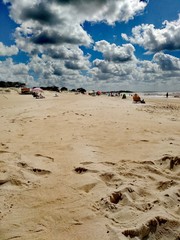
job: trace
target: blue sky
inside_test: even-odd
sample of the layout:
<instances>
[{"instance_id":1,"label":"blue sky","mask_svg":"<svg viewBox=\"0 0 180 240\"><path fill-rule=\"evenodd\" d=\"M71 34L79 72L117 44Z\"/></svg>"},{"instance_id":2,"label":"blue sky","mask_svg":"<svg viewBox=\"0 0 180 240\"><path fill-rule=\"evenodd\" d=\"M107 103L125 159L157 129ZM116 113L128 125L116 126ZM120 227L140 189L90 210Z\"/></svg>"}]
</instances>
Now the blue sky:
<instances>
[{"instance_id":1,"label":"blue sky","mask_svg":"<svg viewBox=\"0 0 180 240\"><path fill-rule=\"evenodd\" d=\"M119 90L121 89L139 91L155 90L160 91L180 91L180 0L105 0L93 0L89 1L83 0L36 0L32 1L26 0L0 0L0 81L15 81L24 82L29 86L50 86L55 85L61 87L66 85L69 89L83 87L89 90L93 89L108 90Z\"/></svg>"}]
</instances>

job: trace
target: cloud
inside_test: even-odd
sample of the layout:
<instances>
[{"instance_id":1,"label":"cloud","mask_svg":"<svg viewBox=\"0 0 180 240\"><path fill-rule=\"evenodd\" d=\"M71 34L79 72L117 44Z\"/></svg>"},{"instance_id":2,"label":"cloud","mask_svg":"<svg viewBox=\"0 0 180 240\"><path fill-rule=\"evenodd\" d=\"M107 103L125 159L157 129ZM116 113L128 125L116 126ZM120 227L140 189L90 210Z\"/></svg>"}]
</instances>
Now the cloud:
<instances>
[{"instance_id":1,"label":"cloud","mask_svg":"<svg viewBox=\"0 0 180 240\"><path fill-rule=\"evenodd\" d=\"M61 23L61 21L59 17L55 14L54 13L50 7L44 2L41 2L37 5L32 5L32 7L31 8L27 7L24 7L23 11L20 13L19 18L24 21L30 20L39 22L41 24L52 25Z\"/></svg>"},{"instance_id":2,"label":"cloud","mask_svg":"<svg viewBox=\"0 0 180 240\"><path fill-rule=\"evenodd\" d=\"M61 0L52 0L50 1L58 4L58 5L69 7L73 13L74 12L76 16L78 16L81 22L86 21L84 20L91 21L104 21L108 23L108 24L112 24L116 21L122 21L126 22L131 19L136 15L143 11L147 4L147 1L131 0L93 0L89 1L85 0L67 0L69 1Z\"/></svg>"},{"instance_id":3,"label":"cloud","mask_svg":"<svg viewBox=\"0 0 180 240\"><path fill-rule=\"evenodd\" d=\"M84 78L81 73L82 70L89 70L90 63L89 62L89 56L85 57L82 55L82 51L80 50L78 51L75 47L74 51L69 51L65 56L64 54L62 58L55 57L57 58L52 58L52 57L45 54L41 56L36 55L32 57L30 62L28 66L32 75L36 76L38 80L38 84L47 85L51 85L53 84L57 86L61 86L64 84L68 87L72 85L72 79L73 81L73 86L71 87L75 87L75 85L79 80Z\"/></svg>"},{"instance_id":4,"label":"cloud","mask_svg":"<svg viewBox=\"0 0 180 240\"><path fill-rule=\"evenodd\" d=\"M78 32L77 34L73 34L70 32L69 34L65 33L63 34L57 31L52 29L51 31L50 29L48 30L42 31L39 33L33 35L31 39L31 43L32 42L35 44L43 45L47 44L56 45L66 44L79 45L89 45L91 41L89 37L89 39L86 39L87 34L82 29L78 29L81 30L76 32Z\"/></svg>"},{"instance_id":5,"label":"cloud","mask_svg":"<svg viewBox=\"0 0 180 240\"><path fill-rule=\"evenodd\" d=\"M123 44L122 46L118 46L115 44L111 44L104 40L96 42L94 49L95 50L101 52L102 52L103 56L107 61L120 62L129 61L135 59L134 53L135 49L132 44Z\"/></svg>"},{"instance_id":6,"label":"cloud","mask_svg":"<svg viewBox=\"0 0 180 240\"><path fill-rule=\"evenodd\" d=\"M0 44L0 56L8 56L17 55L19 51L17 47L15 45L9 46L11 47L5 46L1 41Z\"/></svg>"},{"instance_id":7,"label":"cloud","mask_svg":"<svg viewBox=\"0 0 180 240\"><path fill-rule=\"evenodd\" d=\"M10 58L9 58L4 61L0 61L0 81L6 81L17 82L27 83L27 85L32 85L35 83L34 80L33 76L30 76L29 73L29 69L28 65L22 63L18 64L14 63L12 59Z\"/></svg>"},{"instance_id":8,"label":"cloud","mask_svg":"<svg viewBox=\"0 0 180 240\"><path fill-rule=\"evenodd\" d=\"M80 70L86 69L86 65L85 67L83 63L79 61L80 62L74 61L65 61L65 66L67 69Z\"/></svg>"},{"instance_id":9,"label":"cloud","mask_svg":"<svg viewBox=\"0 0 180 240\"><path fill-rule=\"evenodd\" d=\"M103 90L124 89L134 90L132 89L147 90L152 89L155 84L162 88L170 87L176 89L178 82L180 72L179 67L179 60L171 56L160 53L155 54L152 61L139 61L135 56L135 49L133 44L138 44L150 52L156 52L166 49L170 49L174 50L179 48L179 20L171 22L165 21L162 29L155 29L155 25L143 25L134 27L131 38L122 33L123 38L131 42L120 46L115 44L111 44L104 40L95 43L90 35L85 30L83 26L84 22L88 21L93 23L102 22L113 25L116 21L123 22L127 22L143 11L148 3L148 1L142 0L57 0L2 0L6 3L9 3L10 16L18 25L14 36L17 49L8 47L15 52L19 49L29 54L30 59L27 64L16 64L10 59L0 63L0 79L4 80L25 82L30 86L50 86L55 85L60 87L65 86L71 88L83 87L89 89L99 88ZM80 46L92 47L94 43L94 49L102 54L103 59L95 59L91 66L90 59L90 55L85 56Z\"/></svg>"},{"instance_id":10,"label":"cloud","mask_svg":"<svg viewBox=\"0 0 180 240\"><path fill-rule=\"evenodd\" d=\"M55 59L76 60L81 60L81 62L84 55L84 54L82 50L76 46L74 46L70 48L64 45L62 46L53 46L47 47L44 51L44 53L51 57Z\"/></svg>"},{"instance_id":11,"label":"cloud","mask_svg":"<svg viewBox=\"0 0 180 240\"><path fill-rule=\"evenodd\" d=\"M90 71L92 75L93 82L97 83L96 84L96 89L100 89L105 90L109 89L112 90L125 89L139 91L146 91L150 90L163 91L175 91L179 89L179 78L180 70L165 71L165 70L161 68L161 63L153 61L133 61L121 63L110 62L103 60L97 59L93 62L93 66Z\"/></svg>"},{"instance_id":12,"label":"cloud","mask_svg":"<svg viewBox=\"0 0 180 240\"><path fill-rule=\"evenodd\" d=\"M93 77L95 82L99 82L97 81L103 82L106 86L106 83L113 84L111 83L115 84L119 82L120 86L123 82L123 84L127 83L133 79L136 74L137 70L137 62L138 62L134 54L135 49L132 44L123 44L122 46L118 46L115 44L111 44L104 40L96 42L96 43L93 49L102 53L104 59L95 59L93 62L93 66L91 70L90 71Z\"/></svg>"},{"instance_id":13,"label":"cloud","mask_svg":"<svg viewBox=\"0 0 180 240\"><path fill-rule=\"evenodd\" d=\"M179 17L176 21L165 21L163 24L163 28L161 29L156 29L154 25L153 24L147 25L149 24L143 24L139 26L134 27L132 30L132 37L129 37L125 34L121 34L122 38L123 38L127 41L129 41L133 44L137 44L143 47L147 50L148 50L148 53L158 52L164 50L179 50L180 48L180 14Z\"/></svg>"},{"instance_id":14,"label":"cloud","mask_svg":"<svg viewBox=\"0 0 180 240\"><path fill-rule=\"evenodd\" d=\"M83 28L83 23L86 21L96 22L103 21L113 25L115 21L124 21L126 22L131 19L136 15L143 11L147 4L146 2L137 0L94 0L90 1L82 0L71 0L67 1L57 0L32 0L34 1L25 0L21 1L17 0L4 0L4 3L12 3L9 7L10 11L10 16L15 22L19 24L15 36L18 47L24 51L31 52L36 52L42 50L41 45L58 45L62 44L83 45L87 46L94 42Z\"/></svg>"},{"instance_id":15,"label":"cloud","mask_svg":"<svg viewBox=\"0 0 180 240\"><path fill-rule=\"evenodd\" d=\"M96 59L93 63L95 67L94 70L96 71L95 75L100 79L110 79L116 77L118 77L122 82L122 79L127 79L131 71L132 73L132 65L126 65L116 64L112 62L108 62L103 60L98 60Z\"/></svg>"},{"instance_id":16,"label":"cloud","mask_svg":"<svg viewBox=\"0 0 180 240\"><path fill-rule=\"evenodd\" d=\"M16 28L16 34L15 32L16 40L16 44L20 49L24 51L32 54L43 53L48 49L51 48L51 54L53 55L52 51L54 50L54 56L57 52L56 47L58 50L61 45L62 49L64 45L65 46L69 48L73 48L74 46L78 46L82 45L89 46L92 42L92 40L90 36L78 25L63 28L59 32L59 28L56 29L55 27L50 28L46 28L38 27L35 30L35 25L33 31L32 29L28 29L26 25L22 23L21 27Z\"/></svg>"},{"instance_id":17,"label":"cloud","mask_svg":"<svg viewBox=\"0 0 180 240\"><path fill-rule=\"evenodd\" d=\"M119 88L122 89L124 88L132 90L134 89L145 90L153 89L154 90L162 90L166 91L166 89L172 90L178 89L179 76L180 72L180 60L177 58L167 54L161 53L156 53L151 61L143 61L139 60L134 57L134 50L133 46L129 45L116 46L115 44L110 44L105 41L96 42L95 49L101 51L103 55L104 59L95 59L93 62L93 66L90 71L93 79L96 85L104 89L108 88L108 84L113 90L113 85L115 89ZM123 61L124 57L128 51L131 60L128 61ZM113 61L118 59L113 56L119 56L120 53L120 61ZM156 86L156 89L153 87Z\"/></svg>"},{"instance_id":18,"label":"cloud","mask_svg":"<svg viewBox=\"0 0 180 240\"><path fill-rule=\"evenodd\" d=\"M179 77L180 72L179 65L179 59L166 54L160 53L162 54L156 53L152 61L140 61L136 59L131 61L119 62L108 61L104 59L97 59L93 61L93 65L90 69L90 64L87 57L86 61L82 64L81 60L82 54L74 49L74 53L79 53L76 57L73 52L69 52L66 57L61 59L52 57L45 55L40 56L36 55L32 56L30 62L26 64L17 64L13 62L11 58L10 58L5 61L0 62L0 80L25 82L29 86L50 86L55 85L60 87L65 86L70 89L79 87L83 87L87 89L115 90L119 89L140 90L164 90L168 89L168 91L178 89ZM73 61L68 61L68 59L78 58L77 62L74 61L77 65L69 65L66 63L72 63ZM81 72L86 67L87 76L84 76Z\"/></svg>"},{"instance_id":19,"label":"cloud","mask_svg":"<svg viewBox=\"0 0 180 240\"><path fill-rule=\"evenodd\" d=\"M180 71L180 59L167 54L161 53L156 53L153 58L153 61L158 64L160 68L164 71Z\"/></svg>"},{"instance_id":20,"label":"cloud","mask_svg":"<svg viewBox=\"0 0 180 240\"><path fill-rule=\"evenodd\" d=\"M132 75L136 72L136 68L137 60L134 54L135 49L134 48L132 44L123 44L122 46L118 46L115 44L111 44L104 40L96 42L96 43L93 49L102 53L104 59L100 60L101 59L95 59L93 62L93 68L91 69L91 73L94 77L95 81L98 79L102 81L122 82L127 81L132 78Z\"/></svg>"},{"instance_id":21,"label":"cloud","mask_svg":"<svg viewBox=\"0 0 180 240\"><path fill-rule=\"evenodd\" d=\"M6 3L9 3L10 16L18 25L14 34L17 47L24 52L29 53L30 61L28 65L29 69L29 73L33 78L37 78L40 84L55 84L60 85L66 82L67 85L73 86L75 83L75 78L77 84L85 79L89 84L91 81L88 72L90 68L89 56L85 56L79 47L82 46L91 47L93 40L89 34L84 30L83 25L84 21L97 22L105 22L109 24L113 24L117 21L121 21L126 22L134 17L145 9L147 3L137 0L94 0L90 1L84 0L31 0L33 1L25 0L21 1L17 0L2 0ZM107 50L103 50L100 46L96 45L97 51L103 51L104 58L108 61L117 62L129 61L134 59L134 47L130 44L125 45L120 48L116 46L112 46L107 43L106 48L111 48L114 52L108 55ZM81 71L87 71L87 76L85 77L84 72ZM113 63L109 68L114 68Z\"/></svg>"},{"instance_id":22,"label":"cloud","mask_svg":"<svg viewBox=\"0 0 180 240\"><path fill-rule=\"evenodd\" d=\"M153 74L162 74L162 73L158 64L159 63L157 63L154 61L149 61L145 60L143 61L138 61L137 66L137 68L147 76L147 75L152 74L153 77Z\"/></svg>"}]
</instances>

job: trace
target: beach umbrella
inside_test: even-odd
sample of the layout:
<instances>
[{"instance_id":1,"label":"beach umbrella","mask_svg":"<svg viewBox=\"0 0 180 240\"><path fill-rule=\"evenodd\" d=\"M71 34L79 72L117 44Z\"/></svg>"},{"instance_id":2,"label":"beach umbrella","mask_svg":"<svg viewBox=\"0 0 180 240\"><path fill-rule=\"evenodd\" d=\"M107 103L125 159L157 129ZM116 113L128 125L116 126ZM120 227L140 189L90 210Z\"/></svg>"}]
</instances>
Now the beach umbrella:
<instances>
[{"instance_id":1,"label":"beach umbrella","mask_svg":"<svg viewBox=\"0 0 180 240\"><path fill-rule=\"evenodd\" d=\"M32 91L33 92L43 92L43 89L36 87L37 88L33 88Z\"/></svg>"}]
</instances>

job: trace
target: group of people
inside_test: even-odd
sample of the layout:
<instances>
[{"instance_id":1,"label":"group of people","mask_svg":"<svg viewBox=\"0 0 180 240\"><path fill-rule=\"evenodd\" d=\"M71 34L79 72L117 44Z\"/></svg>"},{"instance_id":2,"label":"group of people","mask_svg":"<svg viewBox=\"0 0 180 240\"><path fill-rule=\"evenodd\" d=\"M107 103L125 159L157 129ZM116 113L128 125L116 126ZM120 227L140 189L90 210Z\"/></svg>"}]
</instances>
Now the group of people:
<instances>
[{"instance_id":1,"label":"group of people","mask_svg":"<svg viewBox=\"0 0 180 240\"><path fill-rule=\"evenodd\" d=\"M42 94L37 92L33 92L32 94L34 98L39 99L45 98Z\"/></svg>"}]
</instances>

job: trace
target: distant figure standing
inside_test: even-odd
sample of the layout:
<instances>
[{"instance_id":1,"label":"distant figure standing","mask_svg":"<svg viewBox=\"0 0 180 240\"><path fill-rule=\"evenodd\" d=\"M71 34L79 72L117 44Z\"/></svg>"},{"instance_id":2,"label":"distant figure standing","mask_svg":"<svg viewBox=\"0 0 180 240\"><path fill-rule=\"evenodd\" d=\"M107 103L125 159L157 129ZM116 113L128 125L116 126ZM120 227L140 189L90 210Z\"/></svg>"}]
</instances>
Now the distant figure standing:
<instances>
[{"instance_id":1,"label":"distant figure standing","mask_svg":"<svg viewBox=\"0 0 180 240\"><path fill-rule=\"evenodd\" d=\"M168 91L166 94L166 98L168 98Z\"/></svg>"}]
</instances>

